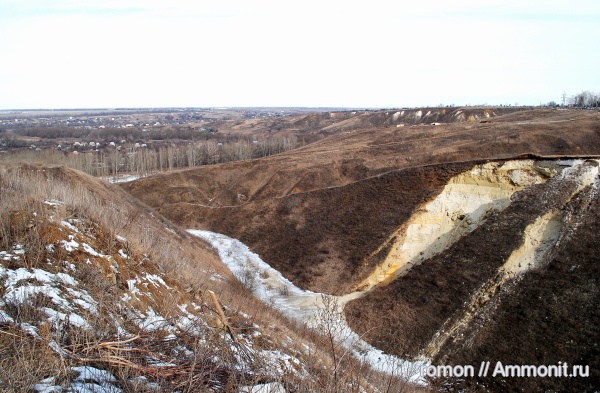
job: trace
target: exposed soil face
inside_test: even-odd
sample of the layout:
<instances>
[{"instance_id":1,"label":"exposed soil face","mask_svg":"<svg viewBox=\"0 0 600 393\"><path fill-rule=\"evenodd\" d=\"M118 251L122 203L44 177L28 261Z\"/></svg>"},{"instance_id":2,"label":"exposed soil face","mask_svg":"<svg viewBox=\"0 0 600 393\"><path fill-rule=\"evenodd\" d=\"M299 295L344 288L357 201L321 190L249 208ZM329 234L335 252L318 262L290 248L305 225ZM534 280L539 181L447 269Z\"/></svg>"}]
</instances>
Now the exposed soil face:
<instances>
[{"instance_id":1,"label":"exposed soil face","mask_svg":"<svg viewBox=\"0 0 600 393\"><path fill-rule=\"evenodd\" d=\"M390 353L402 356L415 356L424 352L428 357L437 335L453 326L449 340L437 343L441 348L434 348L434 364L478 365L483 361L500 361L509 365L556 365L560 361L572 364L597 365L600 360L597 342L600 337L600 329L597 323L598 277L595 265L597 257L589 257L597 241L590 231L598 225L594 208L600 200L592 186L581 190L577 182L554 177L546 183L533 186L516 194L510 206L504 211L493 215L481 226L444 252L411 269L408 274L385 286L378 287L364 297L348 304L345 310L350 325L368 341ZM544 256L543 265L527 272L490 292L491 301L473 305L471 301L474 295L502 279L499 269L523 243L526 228L543 215L552 215L553 210L560 212L563 233L548 236L556 242ZM532 389L574 386L552 379L523 382L523 378L497 378L478 381L494 391L527 386ZM591 379L576 379L582 391L598 385L598 373L589 375ZM464 381L471 388L484 389L474 380ZM466 317L468 324L455 325Z\"/></svg>"},{"instance_id":2,"label":"exposed soil face","mask_svg":"<svg viewBox=\"0 0 600 393\"><path fill-rule=\"evenodd\" d=\"M502 211L510 204L511 197L516 191L532 185L545 182L549 178L558 173L558 166L532 160L514 160L505 162L493 162L477 165L449 180L443 191L430 201L420 206L418 210L383 243L374 254L385 255L384 261L378 264L377 268L357 288L366 291L376 285L385 285L400 276L413 267L439 253L483 223L490 213Z\"/></svg>"},{"instance_id":3,"label":"exposed soil face","mask_svg":"<svg viewBox=\"0 0 600 393\"><path fill-rule=\"evenodd\" d=\"M550 193L554 183L549 181L548 184L537 185L515 195L515 201L504 211L490 216L484 224L457 242L446 251L411 269L407 274L388 285L377 288L364 297L349 304L346 308L346 314L351 325L370 342L391 353L417 355L433 336L440 326L458 310L482 284L493 276L522 241L521 236L526 226L549 208L549 199L539 200L540 195L546 195L555 199L559 197ZM382 335L380 330L367 326L364 321L372 321L382 326L394 326L395 333L388 331Z\"/></svg>"}]
</instances>

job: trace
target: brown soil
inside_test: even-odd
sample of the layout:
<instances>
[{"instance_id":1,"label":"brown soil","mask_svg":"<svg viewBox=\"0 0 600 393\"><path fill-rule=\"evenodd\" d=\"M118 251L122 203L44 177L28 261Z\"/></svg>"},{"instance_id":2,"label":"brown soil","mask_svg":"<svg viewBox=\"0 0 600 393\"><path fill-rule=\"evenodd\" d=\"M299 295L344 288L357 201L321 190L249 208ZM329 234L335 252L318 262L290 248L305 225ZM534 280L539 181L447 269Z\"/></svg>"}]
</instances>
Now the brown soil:
<instances>
[{"instance_id":1,"label":"brown soil","mask_svg":"<svg viewBox=\"0 0 600 393\"><path fill-rule=\"evenodd\" d=\"M377 288L365 296L347 305L346 314L352 327L366 339L389 353L415 356L429 341L444 322L450 318L457 318L464 313L463 306L483 283L492 278L514 250L522 244L522 235L526 227L538 217L553 208L564 206L574 185L551 180L546 183L535 186L514 195L513 202L506 210L494 214L481 226L457 242L446 251L431 258L410 270L407 275L396 280L389 285ZM380 330L378 326L393 326L394 330Z\"/></svg>"},{"instance_id":2,"label":"brown soil","mask_svg":"<svg viewBox=\"0 0 600 393\"><path fill-rule=\"evenodd\" d=\"M381 128L338 133L300 149L264 159L210 166L151 177L123 185L124 189L182 227L215 230L240 239L292 281L304 288L332 293L340 293L352 287L375 261L365 260L397 227L405 221L419 204L432 198L439 192L448 178L478 161L511 158L522 155L559 156L595 155L600 153L600 117L599 113L584 111L536 110L518 112L496 117L491 123L465 122L437 126L425 125L396 128ZM325 114L315 114L315 122Z\"/></svg>"},{"instance_id":3,"label":"brown soil","mask_svg":"<svg viewBox=\"0 0 600 393\"><path fill-rule=\"evenodd\" d=\"M480 162L521 157L588 157L600 155L600 113L589 111L537 110L509 113L490 119L438 125L392 125L374 121L383 114L373 114L373 128L357 128L351 115L335 126L322 124L324 138L294 151L263 159L200 168L152 177L121 186L182 227L213 230L238 238L296 284L307 289L336 294L346 293L363 278L378 261L378 256L369 257L420 205L436 196L449 178ZM501 360L511 364L589 364L591 370L599 370L600 315L598 309L597 233L600 222L594 212L600 202L596 199L577 227L546 268L526 274L521 281L509 284L490 306L490 311L473 322L465 337L452 337L433 361L477 365L482 360ZM578 200L568 201L572 184L551 182L517 193L508 209L491 215L485 223L442 253L417 266L405 276L349 304L345 310L350 324L375 346L402 356L415 356L445 321L459 318L469 297L486 281L491 278L513 250L521 245L524 228L553 207L575 212ZM592 391L600 386L598 371L592 371L589 379L555 381L538 379L462 381L471 390L509 391L526 387L526 391L550 389L566 390L571 382L577 391ZM318 127L322 114L314 116L312 127Z\"/></svg>"}]
</instances>

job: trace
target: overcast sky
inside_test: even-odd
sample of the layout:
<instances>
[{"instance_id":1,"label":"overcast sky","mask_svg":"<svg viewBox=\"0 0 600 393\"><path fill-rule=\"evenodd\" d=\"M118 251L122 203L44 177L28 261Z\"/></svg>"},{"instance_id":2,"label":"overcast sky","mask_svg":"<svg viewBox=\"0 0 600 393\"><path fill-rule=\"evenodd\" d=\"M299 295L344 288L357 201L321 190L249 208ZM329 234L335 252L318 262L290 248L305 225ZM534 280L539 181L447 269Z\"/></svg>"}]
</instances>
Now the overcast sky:
<instances>
[{"instance_id":1,"label":"overcast sky","mask_svg":"<svg viewBox=\"0 0 600 393\"><path fill-rule=\"evenodd\" d=\"M136 0L0 0L0 109L37 108L280 106L385 108L430 105L522 104L535 105L553 100L559 103L564 90L570 96L585 90L600 92L600 0L480 0L368 1L174 0L162 1Z\"/></svg>"}]
</instances>

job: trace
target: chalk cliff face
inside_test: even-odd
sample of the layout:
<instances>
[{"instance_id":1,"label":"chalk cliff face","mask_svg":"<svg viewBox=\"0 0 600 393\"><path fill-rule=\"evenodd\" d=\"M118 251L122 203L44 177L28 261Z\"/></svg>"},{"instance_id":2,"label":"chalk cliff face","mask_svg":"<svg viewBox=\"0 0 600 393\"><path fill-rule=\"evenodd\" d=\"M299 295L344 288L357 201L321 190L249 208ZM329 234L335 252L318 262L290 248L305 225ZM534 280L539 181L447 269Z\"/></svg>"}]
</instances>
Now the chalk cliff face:
<instances>
[{"instance_id":1,"label":"chalk cliff face","mask_svg":"<svg viewBox=\"0 0 600 393\"><path fill-rule=\"evenodd\" d=\"M595 208L600 202L598 191L598 160L518 161L479 165L454 177L437 197L423 205L395 234L387 255L360 287L366 295L346 305L346 315L350 325L370 342L391 353L426 358L436 363L475 364L490 358L510 364L556 364L560 361L572 364L598 362L597 352L588 335L598 337L598 328L590 320L597 320L597 303L600 293L597 283L598 259L592 245L597 243L596 236L588 233L600 224ZM505 388L502 382L490 379L479 381L489 388ZM540 386L527 381L529 387L556 387L555 381L542 381Z\"/></svg>"},{"instance_id":2,"label":"chalk cliff face","mask_svg":"<svg viewBox=\"0 0 600 393\"><path fill-rule=\"evenodd\" d=\"M533 160L515 160L502 163L496 162L476 165L471 169L450 179L440 194L431 201L419 207L406 223L399 227L378 249L375 254L391 245L391 249L383 262L379 264L369 276L358 285L357 290L363 290L381 283L388 283L407 272L411 267L420 263L439 253L482 224L490 213L504 210L510 203L510 198L514 193L534 184L544 183L552 174L557 173L556 164L548 162L537 162Z\"/></svg>"},{"instance_id":3,"label":"chalk cliff face","mask_svg":"<svg viewBox=\"0 0 600 393\"><path fill-rule=\"evenodd\" d=\"M534 185L540 185L553 178L553 185L548 191L564 192L565 184L570 185L570 191L565 194L568 199L560 201L557 206L552 206L525 229L522 235L523 244L512 252L497 272L503 277L491 290L487 287L473 297L479 305L482 298L487 298L497 290L499 284L542 264L549 250L562 238L561 233L566 230L566 217L563 210L573 197L587 187L595 191L597 186L598 162L594 160L585 161L580 160L545 161L523 160L515 160L502 163L494 162L475 166L470 170L451 178L440 194L430 201L424 204L380 246L374 255L388 248L388 254L357 287L358 291L368 292L377 286L385 286L405 275L414 267L441 253L485 223L492 214L498 215L510 206L512 195ZM426 356L433 356L437 351L425 350Z\"/></svg>"}]
</instances>

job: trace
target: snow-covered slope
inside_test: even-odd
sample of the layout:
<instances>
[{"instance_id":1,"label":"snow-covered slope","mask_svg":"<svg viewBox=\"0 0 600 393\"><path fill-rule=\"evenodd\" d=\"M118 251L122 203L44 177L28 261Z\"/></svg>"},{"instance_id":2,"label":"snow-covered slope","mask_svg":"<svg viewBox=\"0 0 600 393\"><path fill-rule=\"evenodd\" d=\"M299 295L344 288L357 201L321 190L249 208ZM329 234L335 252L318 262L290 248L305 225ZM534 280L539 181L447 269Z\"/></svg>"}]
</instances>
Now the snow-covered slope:
<instances>
[{"instance_id":1,"label":"snow-covered slope","mask_svg":"<svg viewBox=\"0 0 600 393\"><path fill-rule=\"evenodd\" d=\"M425 382L421 379L420 368L428 363L424 361L411 361L386 354L367 343L348 327L343 312L343 307L346 302L361 295L360 292L338 297L304 290L297 287L265 262L245 245L239 241L221 234L200 230L189 230L189 232L209 242L217 249L221 258L241 282L245 284L260 299L274 307L285 315L306 324L310 327L321 332L331 331L335 333L335 339L358 358L368 363L374 368L384 373L401 376L406 379L415 382Z\"/></svg>"}]
</instances>

